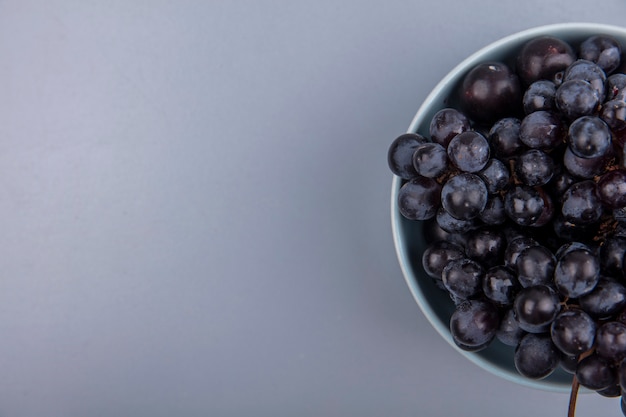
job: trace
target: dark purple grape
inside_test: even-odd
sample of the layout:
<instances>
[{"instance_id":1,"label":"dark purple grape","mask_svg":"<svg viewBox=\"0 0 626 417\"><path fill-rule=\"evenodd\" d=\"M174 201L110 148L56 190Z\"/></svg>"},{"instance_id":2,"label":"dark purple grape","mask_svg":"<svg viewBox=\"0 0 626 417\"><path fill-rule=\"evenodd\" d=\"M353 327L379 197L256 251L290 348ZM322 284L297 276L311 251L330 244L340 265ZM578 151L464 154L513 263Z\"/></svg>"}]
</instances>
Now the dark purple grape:
<instances>
[{"instance_id":1,"label":"dark purple grape","mask_svg":"<svg viewBox=\"0 0 626 417\"><path fill-rule=\"evenodd\" d=\"M493 61L478 64L464 77L461 88L460 100L462 109L471 119L481 122L492 122L503 117L518 113L521 106L522 91L518 76L505 63Z\"/></svg>"},{"instance_id":2,"label":"dark purple grape","mask_svg":"<svg viewBox=\"0 0 626 417\"><path fill-rule=\"evenodd\" d=\"M595 341L596 327L595 321L586 313L579 309L571 308L561 312L552 323L550 333L553 342L560 351L568 355L578 355L591 349Z\"/></svg>"},{"instance_id":3,"label":"dark purple grape","mask_svg":"<svg viewBox=\"0 0 626 417\"><path fill-rule=\"evenodd\" d=\"M580 44L580 58L596 63L604 72L608 74L615 70L620 65L621 49L621 44L614 38L605 34L591 36Z\"/></svg>"},{"instance_id":4,"label":"dark purple grape","mask_svg":"<svg viewBox=\"0 0 626 417\"><path fill-rule=\"evenodd\" d=\"M574 250L580 250L580 249L588 251L591 253L593 253L592 249L586 244L578 241L572 241L574 242L569 242L562 245L558 248L554 255L556 260L560 260L564 255Z\"/></svg>"},{"instance_id":5,"label":"dark purple grape","mask_svg":"<svg viewBox=\"0 0 626 417\"><path fill-rule=\"evenodd\" d=\"M567 252L557 262L554 274L554 283L559 292L564 296L570 298L577 298L590 292L594 289L598 282L600 277L600 269L599 262L596 256L589 251L584 249L578 249Z\"/></svg>"},{"instance_id":6,"label":"dark purple grape","mask_svg":"<svg viewBox=\"0 0 626 417\"><path fill-rule=\"evenodd\" d=\"M504 209L504 204L501 197L498 195L493 195L488 198L486 205L482 212L479 215L479 219L483 222L488 225L500 225L506 222L507 216Z\"/></svg>"},{"instance_id":7,"label":"dark purple grape","mask_svg":"<svg viewBox=\"0 0 626 417\"><path fill-rule=\"evenodd\" d=\"M543 284L547 286L551 284L556 264L556 259L550 250L541 245L534 245L526 248L519 253L516 262L516 267L519 283L524 287L529 287Z\"/></svg>"},{"instance_id":8,"label":"dark purple grape","mask_svg":"<svg viewBox=\"0 0 626 417\"><path fill-rule=\"evenodd\" d=\"M442 280L445 287L452 295L461 299L467 299L479 293L482 287L482 280L484 271L480 264L470 259L464 258L449 261L442 271Z\"/></svg>"},{"instance_id":9,"label":"dark purple grape","mask_svg":"<svg viewBox=\"0 0 626 417\"><path fill-rule=\"evenodd\" d=\"M626 99L626 74L622 73L615 73L608 77L606 83L606 97L605 101L610 101L615 99L622 100Z\"/></svg>"},{"instance_id":10,"label":"dark purple grape","mask_svg":"<svg viewBox=\"0 0 626 417\"><path fill-rule=\"evenodd\" d=\"M526 90L523 97L523 102L524 112L527 114L540 110L551 111L556 109L555 100L556 86L554 82L547 80L538 80L531 84Z\"/></svg>"},{"instance_id":11,"label":"dark purple grape","mask_svg":"<svg viewBox=\"0 0 626 417\"><path fill-rule=\"evenodd\" d=\"M493 339L499 326L499 315L497 310L491 303L477 300L468 300L457 305L455 310L450 319L450 328L453 340L461 349L472 351L477 351L486 347Z\"/></svg>"},{"instance_id":12,"label":"dark purple grape","mask_svg":"<svg viewBox=\"0 0 626 417\"><path fill-rule=\"evenodd\" d=\"M447 153L445 148L441 145L437 143L426 143L419 146L415 151L413 157L413 164L416 172L423 177L435 178L443 174L448 169L447 158Z\"/></svg>"},{"instance_id":13,"label":"dark purple grape","mask_svg":"<svg viewBox=\"0 0 626 417\"><path fill-rule=\"evenodd\" d=\"M557 294L551 287L542 285L524 288L516 295L513 305L516 317L522 329L531 333L539 333L548 331L549 327L560 311L561 307L559 298Z\"/></svg>"},{"instance_id":14,"label":"dark purple grape","mask_svg":"<svg viewBox=\"0 0 626 417\"><path fill-rule=\"evenodd\" d=\"M526 42L518 54L517 59L517 70L524 83L528 85L535 81L542 79L552 79L556 73L565 69L576 60L576 55L572 47L567 43L560 39L550 36L541 36Z\"/></svg>"},{"instance_id":15,"label":"dark purple grape","mask_svg":"<svg viewBox=\"0 0 626 417\"><path fill-rule=\"evenodd\" d=\"M480 225L476 218L466 220L458 219L452 216L441 206L438 210L435 218L438 225L441 229L449 233L456 234L460 234L465 233L476 228L480 226Z\"/></svg>"},{"instance_id":16,"label":"dark purple grape","mask_svg":"<svg viewBox=\"0 0 626 417\"><path fill-rule=\"evenodd\" d=\"M431 179L422 177L416 177L403 185L400 189L398 195L398 207L401 214L408 219L413 220L425 220L434 217L440 204L440 199L441 187L438 183Z\"/></svg>"},{"instance_id":17,"label":"dark purple grape","mask_svg":"<svg viewBox=\"0 0 626 417\"><path fill-rule=\"evenodd\" d=\"M604 103L601 108L600 117L610 128L612 130L616 132L626 129L626 101L623 99L616 99Z\"/></svg>"},{"instance_id":18,"label":"dark purple grape","mask_svg":"<svg viewBox=\"0 0 626 417\"><path fill-rule=\"evenodd\" d=\"M606 239L600 249L600 260L601 272L609 276L621 277L623 264L623 260L626 254L626 237L620 236L611 236Z\"/></svg>"},{"instance_id":19,"label":"dark purple grape","mask_svg":"<svg viewBox=\"0 0 626 417\"><path fill-rule=\"evenodd\" d=\"M439 241L445 240L449 240L452 238L452 234L444 230L437 224L436 219L433 218L423 221L423 227L422 234L424 238L426 243L429 245Z\"/></svg>"},{"instance_id":20,"label":"dark purple grape","mask_svg":"<svg viewBox=\"0 0 626 417\"><path fill-rule=\"evenodd\" d=\"M422 256L422 264L425 271L430 277L440 280L442 279L442 272L446 265L451 261L465 258L463 248L456 244L448 241L437 241L427 247Z\"/></svg>"},{"instance_id":21,"label":"dark purple grape","mask_svg":"<svg viewBox=\"0 0 626 417\"><path fill-rule=\"evenodd\" d=\"M484 208L486 204L488 196L487 188L484 182L476 175L468 173L462 173L449 179L444 185L441 192L441 200L443 208L451 215L458 219L465 220L469 220L477 217Z\"/></svg>"},{"instance_id":22,"label":"dark purple grape","mask_svg":"<svg viewBox=\"0 0 626 417\"><path fill-rule=\"evenodd\" d=\"M413 163L413 155L415 151L420 145L428 142L426 138L418 134L412 133L406 133L396 138L392 143L388 151L388 164L391 171L396 175L404 179L410 179L417 176L417 173L414 168Z\"/></svg>"},{"instance_id":23,"label":"dark purple grape","mask_svg":"<svg viewBox=\"0 0 626 417\"><path fill-rule=\"evenodd\" d=\"M596 158L582 158L575 155L568 146L563 157L563 165L571 175L585 179L590 179L602 173L607 162L607 158L603 156Z\"/></svg>"},{"instance_id":24,"label":"dark purple grape","mask_svg":"<svg viewBox=\"0 0 626 417\"><path fill-rule=\"evenodd\" d=\"M555 96L556 106L559 110L567 119L572 120L582 116L594 114L598 108L601 101L594 87L588 81L577 79L573 79L564 82L558 87Z\"/></svg>"},{"instance_id":25,"label":"dark purple grape","mask_svg":"<svg viewBox=\"0 0 626 417\"><path fill-rule=\"evenodd\" d=\"M549 188L552 195L556 197L558 202L562 203L562 198L568 188L579 180L571 174L565 169L559 169L557 173L553 177L552 181L550 183Z\"/></svg>"},{"instance_id":26,"label":"dark purple grape","mask_svg":"<svg viewBox=\"0 0 626 417\"><path fill-rule=\"evenodd\" d=\"M608 125L601 119L595 116L584 116L575 120L570 124L567 138L570 150L578 157L589 159L605 156L611 147L611 132Z\"/></svg>"},{"instance_id":27,"label":"dark purple grape","mask_svg":"<svg viewBox=\"0 0 626 417\"><path fill-rule=\"evenodd\" d=\"M524 376L533 379L541 379L546 377L552 373L558 366L560 361L560 354L557 348L553 344L549 335L545 334L535 334L529 333L523 337L515 350L514 359L515 366L519 373Z\"/></svg>"},{"instance_id":28,"label":"dark purple grape","mask_svg":"<svg viewBox=\"0 0 626 417\"><path fill-rule=\"evenodd\" d=\"M517 118L509 117L497 121L492 127L489 132L489 140L496 157L501 158L507 158L517 154L521 150L525 148L525 146L520 139L520 132L521 120Z\"/></svg>"},{"instance_id":29,"label":"dark purple grape","mask_svg":"<svg viewBox=\"0 0 626 417\"><path fill-rule=\"evenodd\" d=\"M566 192L563 198L562 209L562 213L566 220L577 225L583 225L593 223L598 221L602 214L602 207L596 193L596 184L590 180L585 180L573 184Z\"/></svg>"},{"instance_id":30,"label":"dark purple grape","mask_svg":"<svg viewBox=\"0 0 626 417\"><path fill-rule=\"evenodd\" d=\"M614 384L617 379L615 371L607 360L597 355L593 355L593 354L584 358L579 362L577 367L576 376L582 386L592 390L600 390L608 387Z\"/></svg>"},{"instance_id":31,"label":"dark purple grape","mask_svg":"<svg viewBox=\"0 0 626 417\"><path fill-rule=\"evenodd\" d=\"M561 355L560 367L566 372L573 375L576 373L576 368L578 364L579 356L572 356L564 354Z\"/></svg>"},{"instance_id":32,"label":"dark purple grape","mask_svg":"<svg viewBox=\"0 0 626 417\"><path fill-rule=\"evenodd\" d=\"M595 350L597 354L610 361L616 363L626 358L626 325L620 322L615 321L611 321L605 323L599 327L596 333L596 345Z\"/></svg>"},{"instance_id":33,"label":"dark purple grape","mask_svg":"<svg viewBox=\"0 0 626 417\"><path fill-rule=\"evenodd\" d=\"M450 142L447 149L448 159L461 171L473 173L480 171L485 167L489 159L490 151L489 144L485 137L475 131L467 131L455 136Z\"/></svg>"},{"instance_id":34,"label":"dark purple grape","mask_svg":"<svg viewBox=\"0 0 626 417\"><path fill-rule=\"evenodd\" d=\"M521 289L521 285L513 272L509 269L503 266L495 266L486 271L482 282L483 292L485 296L497 305L502 306L508 306L512 305L515 294Z\"/></svg>"},{"instance_id":35,"label":"dark purple grape","mask_svg":"<svg viewBox=\"0 0 626 417\"><path fill-rule=\"evenodd\" d=\"M527 248L540 244L536 240L530 237L524 236L520 236L511 240L508 244L505 250L504 257L504 265L516 271L517 271L517 259L520 253Z\"/></svg>"},{"instance_id":36,"label":"dark purple grape","mask_svg":"<svg viewBox=\"0 0 626 417\"><path fill-rule=\"evenodd\" d=\"M470 123L467 117L459 111L453 108L445 108L438 111L431 120L429 128L430 137L432 141L446 147L452 138L458 134L470 130Z\"/></svg>"},{"instance_id":37,"label":"dark purple grape","mask_svg":"<svg viewBox=\"0 0 626 417\"><path fill-rule=\"evenodd\" d=\"M605 88L606 76L605 72L596 64L590 61L583 59L579 59L569 66L565 71L564 83L573 80L580 80L587 81L593 88L597 96L600 103L604 101L606 92Z\"/></svg>"},{"instance_id":38,"label":"dark purple grape","mask_svg":"<svg viewBox=\"0 0 626 417\"><path fill-rule=\"evenodd\" d=\"M504 203L504 208L508 217L518 224L524 226L532 226L539 218L542 215L545 204L544 199L536 189L525 185L519 185L511 188L505 196Z\"/></svg>"},{"instance_id":39,"label":"dark purple grape","mask_svg":"<svg viewBox=\"0 0 626 417\"><path fill-rule=\"evenodd\" d=\"M503 233L494 228L484 227L468 233L466 248L466 253L468 257L487 267L493 266L500 263L505 249L505 241Z\"/></svg>"},{"instance_id":40,"label":"dark purple grape","mask_svg":"<svg viewBox=\"0 0 626 417\"><path fill-rule=\"evenodd\" d=\"M617 367L618 384L621 386L626 387L626 360L621 360Z\"/></svg>"},{"instance_id":41,"label":"dark purple grape","mask_svg":"<svg viewBox=\"0 0 626 417\"><path fill-rule=\"evenodd\" d=\"M599 223L593 223L586 225L578 225L567 221L562 214L558 214L553 218L552 223L553 229L556 235L561 239L565 241L574 241L579 240L586 241L594 238L599 230Z\"/></svg>"},{"instance_id":42,"label":"dark purple grape","mask_svg":"<svg viewBox=\"0 0 626 417\"><path fill-rule=\"evenodd\" d=\"M601 202L612 209L617 209L626 207L626 170L620 169L616 169L603 174L597 182L596 187L597 195Z\"/></svg>"},{"instance_id":43,"label":"dark purple grape","mask_svg":"<svg viewBox=\"0 0 626 417\"><path fill-rule=\"evenodd\" d=\"M503 162L498 159L494 158L490 159L482 170L477 173L483 180L487 186L488 192L491 194L498 193L506 188L510 179L510 173L508 167Z\"/></svg>"},{"instance_id":44,"label":"dark purple grape","mask_svg":"<svg viewBox=\"0 0 626 417\"><path fill-rule=\"evenodd\" d=\"M538 186L546 184L550 181L554 173L555 167L553 159L546 153L538 149L530 149L519 156L516 161L515 166L515 171L518 179L522 181L525 184L531 186Z\"/></svg>"},{"instance_id":45,"label":"dark purple grape","mask_svg":"<svg viewBox=\"0 0 626 417\"><path fill-rule=\"evenodd\" d=\"M545 111L537 111L527 115L521 122L520 127L520 141L529 147L548 151L554 149L564 141L566 132L565 126L556 113Z\"/></svg>"},{"instance_id":46,"label":"dark purple grape","mask_svg":"<svg viewBox=\"0 0 626 417\"><path fill-rule=\"evenodd\" d=\"M615 383L615 384L611 385L608 387L603 389L597 390L596 391L598 394L608 398L613 398L620 397L621 395L621 388L619 384Z\"/></svg>"},{"instance_id":47,"label":"dark purple grape","mask_svg":"<svg viewBox=\"0 0 626 417\"><path fill-rule=\"evenodd\" d=\"M596 319L608 319L623 310L626 306L626 287L621 283L612 279L600 278L594 289L590 292L579 297L578 302L581 308L591 316Z\"/></svg>"},{"instance_id":48,"label":"dark purple grape","mask_svg":"<svg viewBox=\"0 0 626 417\"><path fill-rule=\"evenodd\" d=\"M511 309L506 310L501 319L499 327L496 333L496 336L498 340L505 345L514 347L518 345L523 337L527 332L520 328L515 316L514 311Z\"/></svg>"}]
</instances>

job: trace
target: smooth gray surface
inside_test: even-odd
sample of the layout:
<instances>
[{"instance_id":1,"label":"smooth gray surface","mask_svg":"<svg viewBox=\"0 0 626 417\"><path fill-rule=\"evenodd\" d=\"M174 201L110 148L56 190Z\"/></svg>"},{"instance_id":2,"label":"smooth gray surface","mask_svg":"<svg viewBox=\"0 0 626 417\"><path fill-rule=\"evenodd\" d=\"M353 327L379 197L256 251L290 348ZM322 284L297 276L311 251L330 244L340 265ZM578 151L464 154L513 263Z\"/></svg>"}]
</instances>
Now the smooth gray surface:
<instances>
[{"instance_id":1,"label":"smooth gray surface","mask_svg":"<svg viewBox=\"0 0 626 417\"><path fill-rule=\"evenodd\" d=\"M0 417L137 416L492 416L565 415L568 397L521 387L492 376L461 357L430 328L404 284L392 244L389 214L391 176L385 161L389 142L406 129L422 100L445 73L473 51L501 37L540 24L581 21L622 24L626 9L624 0L551 2L542 1L331 1L51 1L0 1L0 245L2 252L0 291ZM588 394L579 400L578 417L619 415L619 401Z\"/></svg>"}]
</instances>

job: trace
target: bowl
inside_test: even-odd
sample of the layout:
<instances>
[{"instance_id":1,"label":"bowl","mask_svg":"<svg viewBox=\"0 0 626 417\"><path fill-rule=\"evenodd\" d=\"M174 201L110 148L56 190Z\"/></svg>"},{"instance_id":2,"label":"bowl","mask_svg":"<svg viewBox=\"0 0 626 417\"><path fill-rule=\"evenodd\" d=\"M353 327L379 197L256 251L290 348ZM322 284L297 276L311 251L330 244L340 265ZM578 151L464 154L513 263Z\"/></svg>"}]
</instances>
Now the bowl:
<instances>
[{"instance_id":1,"label":"bowl","mask_svg":"<svg viewBox=\"0 0 626 417\"><path fill-rule=\"evenodd\" d=\"M513 362L514 348L503 344L496 340L487 348L478 352L470 352L459 349L452 339L449 327L449 319L455 307L449 296L436 285L434 281L424 271L421 261L421 255L427 246L422 236L422 222L409 220L400 215L397 203L397 196L403 181L400 177L394 176L392 183L391 202L391 215L394 244L403 275L414 298L423 313L434 328L453 348L472 362L487 371L506 380L537 389L560 392L570 392L572 376L559 368L547 378L539 380L528 379L518 373ZM407 131L428 137L430 121L436 112L443 108L455 106L455 93L465 74L476 65L485 61L510 61L525 42L538 36L550 35L568 42L575 48L586 38L595 34L609 34L626 46L626 28L593 23L564 23L537 27L507 36L475 52L455 67L438 83L419 108Z\"/></svg>"}]
</instances>

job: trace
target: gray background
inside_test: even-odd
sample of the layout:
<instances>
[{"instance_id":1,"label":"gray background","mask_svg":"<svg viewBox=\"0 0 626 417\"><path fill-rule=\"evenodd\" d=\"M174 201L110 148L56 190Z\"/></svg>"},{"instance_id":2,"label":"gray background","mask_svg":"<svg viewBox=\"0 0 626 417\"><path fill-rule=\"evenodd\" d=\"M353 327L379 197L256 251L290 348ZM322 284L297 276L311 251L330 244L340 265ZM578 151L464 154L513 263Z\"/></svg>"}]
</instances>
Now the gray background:
<instances>
[{"instance_id":1,"label":"gray background","mask_svg":"<svg viewBox=\"0 0 626 417\"><path fill-rule=\"evenodd\" d=\"M392 243L389 214L391 175L385 162L389 141L405 130L423 99L445 73L475 50L503 36L541 24L576 21L622 24L626 15L625 0L583 1L508 0L368 1L19 1L0 2L0 417L137 416L491 416L566 415L567 396L525 388L490 375L455 352L427 323L403 280ZM620 415L618 401L587 394L579 400L579 416Z\"/></svg>"}]
</instances>

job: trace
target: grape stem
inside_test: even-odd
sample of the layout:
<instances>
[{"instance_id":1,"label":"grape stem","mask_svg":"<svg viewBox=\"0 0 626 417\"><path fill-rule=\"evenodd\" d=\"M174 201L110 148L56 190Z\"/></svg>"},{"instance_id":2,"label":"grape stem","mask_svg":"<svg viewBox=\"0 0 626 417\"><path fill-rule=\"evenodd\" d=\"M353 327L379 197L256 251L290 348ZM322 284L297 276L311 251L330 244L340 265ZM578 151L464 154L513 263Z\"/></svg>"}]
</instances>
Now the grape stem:
<instances>
[{"instance_id":1,"label":"grape stem","mask_svg":"<svg viewBox=\"0 0 626 417\"><path fill-rule=\"evenodd\" d=\"M579 388L580 384L575 374L572 380L572 387L571 389L569 402L568 411L567 417L575 417L575 410Z\"/></svg>"}]
</instances>

